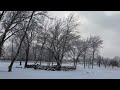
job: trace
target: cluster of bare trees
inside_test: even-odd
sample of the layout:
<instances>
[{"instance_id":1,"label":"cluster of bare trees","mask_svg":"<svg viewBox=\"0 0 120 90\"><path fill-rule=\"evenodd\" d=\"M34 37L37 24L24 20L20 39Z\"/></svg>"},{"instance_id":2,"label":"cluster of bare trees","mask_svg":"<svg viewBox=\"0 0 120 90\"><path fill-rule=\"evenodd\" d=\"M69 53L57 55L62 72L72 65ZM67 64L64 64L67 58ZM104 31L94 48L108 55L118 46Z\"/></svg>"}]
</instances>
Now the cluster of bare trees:
<instances>
[{"instance_id":1,"label":"cluster of bare trees","mask_svg":"<svg viewBox=\"0 0 120 90\"><path fill-rule=\"evenodd\" d=\"M34 64L40 63L41 66L42 61L48 62L48 66L52 65L55 61L57 65L57 70L61 70L61 67L64 60L69 60L73 62L76 68L79 61L80 63L80 59L83 58L84 64L84 68L86 65L86 63L91 63L93 69L95 58L97 55L97 53L101 47L103 40L98 36L91 36L86 39L82 39L80 35L81 34L76 33L76 31L79 30L80 21L74 16L74 14L70 14L67 18L59 19L61 18L53 18L48 16L49 12L43 11L1 11L0 14L0 23L1 27L0 32L0 57L2 57L3 50L7 52L6 53L5 55L10 56L11 63L10 64L8 68L8 71L12 71L12 67L15 61L18 60L22 61L23 59L25 62L25 69L27 66L27 62L31 60L35 62ZM4 45L6 41L11 44L7 45L7 49L3 49Z\"/></svg>"},{"instance_id":2,"label":"cluster of bare trees","mask_svg":"<svg viewBox=\"0 0 120 90\"><path fill-rule=\"evenodd\" d=\"M109 59L111 58L105 58L101 56L97 56L96 61L96 63L99 67L104 66L105 68L111 66L112 68L116 66L116 67L120 67L120 57L118 56L114 56L116 57Z\"/></svg>"}]
</instances>

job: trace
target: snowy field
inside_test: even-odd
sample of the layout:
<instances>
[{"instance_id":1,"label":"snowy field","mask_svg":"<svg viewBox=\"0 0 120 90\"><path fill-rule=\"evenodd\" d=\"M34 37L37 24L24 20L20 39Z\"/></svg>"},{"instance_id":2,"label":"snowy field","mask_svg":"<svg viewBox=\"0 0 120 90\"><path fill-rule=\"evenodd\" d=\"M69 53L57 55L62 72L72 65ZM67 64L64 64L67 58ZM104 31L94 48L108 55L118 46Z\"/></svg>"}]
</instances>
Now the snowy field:
<instances>
[{"instance_id":1,"label":"snowy field","mask_svg":"<svg viewBox=\"0 0 120 90\"><path fill-rule=\"evenodd\" d=\"M89 68L85 68L84 70L83 66L81 66L79 65L76 71L50 71L40 70L36 70L29 68L30 69L18 68L15 67L19 66L19 63L15 62L17 63L14 63L12 72L7 72L9 64L11 63L7 62L0 62L0 79L120 79L120 67L118 68L116 67L112 69L111 67L107 67L106 70L104 67L98 68L100 67L94 67L94 69ZM23 65L22 68L24 65L23 63Z\"/></svg>"}]
</instances>

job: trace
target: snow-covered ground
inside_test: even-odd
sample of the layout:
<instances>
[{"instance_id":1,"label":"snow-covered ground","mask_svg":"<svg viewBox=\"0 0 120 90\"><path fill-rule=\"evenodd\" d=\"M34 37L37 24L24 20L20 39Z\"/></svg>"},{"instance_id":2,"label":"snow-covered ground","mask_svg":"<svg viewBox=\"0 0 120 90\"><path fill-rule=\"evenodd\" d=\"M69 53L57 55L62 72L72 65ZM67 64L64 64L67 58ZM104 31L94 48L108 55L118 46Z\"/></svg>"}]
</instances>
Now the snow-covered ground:
<instances>
[{"instance_id":1,"label":"snow-covered ground","mask_svg":"<svg viewBox=\"0 0 120 90\"><path fill-rule=\"evenodd\" d=\"M107 67L106 70L104 67L98 68L100 67L94 67L94 69L89 68L85 68L84 70L83 66L78 66L78 69L75 71L51 71L39 70L29 69L31 68L27 69L21 68L16 68L16 66L19 66L19 63L14 63L12 72L7 72L9 64L11 63L7 62L0 62L0 79L120 79L120 67L118 68L116 67L112 69L111 67ZM24 65L23 63L23 65L22 68Z\"/></svg>"}]
</instances>

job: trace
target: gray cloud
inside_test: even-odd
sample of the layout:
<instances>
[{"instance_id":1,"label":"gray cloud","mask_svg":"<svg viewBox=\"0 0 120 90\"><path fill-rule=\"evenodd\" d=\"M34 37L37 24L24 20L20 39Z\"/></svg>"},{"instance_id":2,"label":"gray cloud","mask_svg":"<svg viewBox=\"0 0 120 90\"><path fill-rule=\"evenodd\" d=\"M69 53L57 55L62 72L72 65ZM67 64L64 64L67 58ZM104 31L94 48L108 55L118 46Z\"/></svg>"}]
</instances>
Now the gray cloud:
<instances>
[{"instance_id":1,"label":"gray cloud","mask_svg":"<svg viewBox=\"0 0 120 90\"><path fill-rule=\"evenodd\" d=\"M112 14L113 13L115 12L111 12L111 14L112 15L107 15L106 12L100 11L94 12L96 11L91 12L90 11L86 12L79 12L80 17L81 16L83 16L88 19L89 24L86 24L83 26L80 27L85 27L80 31L84 34L86 34L86 33L99 35L103 38L104 42L103 46L105 47L101 50L103 56L108 57L113 57L117 55L120 56L119 54L120 52L119 46L120 44L119 36L120 30L119 31L120 27L120 13Z\"/></svg>"},{"instance_id":2,"label":"gray cloud","mask_svg":"<svg viewBox=\"0 0 120 90\"><path fill-rule=\"evenodd\" d=\"M108 16L105 12L101 11L95 11L97 12L94 11L92 12L80 12L80 15L84 15L91 23L98 25L105 29L112 29L116 30L120 28L120 24L119 26L120 20L120 13L115 14Z\"/></svg>"}]
</instances>

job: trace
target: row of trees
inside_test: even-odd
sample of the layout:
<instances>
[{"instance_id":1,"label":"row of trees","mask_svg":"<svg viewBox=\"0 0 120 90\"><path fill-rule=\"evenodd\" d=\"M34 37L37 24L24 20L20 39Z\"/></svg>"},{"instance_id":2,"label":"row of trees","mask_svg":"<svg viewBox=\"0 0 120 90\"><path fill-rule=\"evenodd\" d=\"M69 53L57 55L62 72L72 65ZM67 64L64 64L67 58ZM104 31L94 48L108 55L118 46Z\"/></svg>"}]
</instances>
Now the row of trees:
<instances>
[{"instance_id":1,"label":"row of trees","mask_svg":"<svg viewBox=\"0 0 120 90\"><path fill-rule=\"evenodd\" d=\"M101 65L105 66L105 68L108 66L112 66L112 68L115 66L119 67L120 65L120 57L119 56L115 56L115 57L111 59L109 58L104 58L100 56L97 56L96 60L96 64L100 67L101 67Z\"/></svg>"},{"instance_id":2,"label":"row of trees","mask_svg":"<svg viewBox=\"0 0 120 90\"><path fill-rule=\"evenodd\" d=\"M28 60L32 60L36 62L33 64L35 64L39 61L41 66L41 62L43 61L47 62L49 66L55 62L57 63L57 70L61 70L62 62L65 60L73 61L74 62L74 66L77 67L77 64L81 57L83 57L84 63L84 68L85 66L86 58L88 58L92 60L92 69L94 65L95 58L98 54L99 49L100 49L103 42L103 40L98 36L91 36L86 39L83 39L77 31L81 28L79 27L80 23L79 20L74 14L70 14L67 18L59 19L61 18L53 18L48 16L49 12L43 11L1 11L0 14L0 22L1 26L0 33L0 57L2 57L2 53L5 52L4 56L5 55L10 58L11 62L8 68L8 71L12 71L12 67L15 61L18 60L24 60L25 62L25 67L26 69ZM6 41L10 44L6 46L3 45Z\"/></svg>"}]
</instances>

